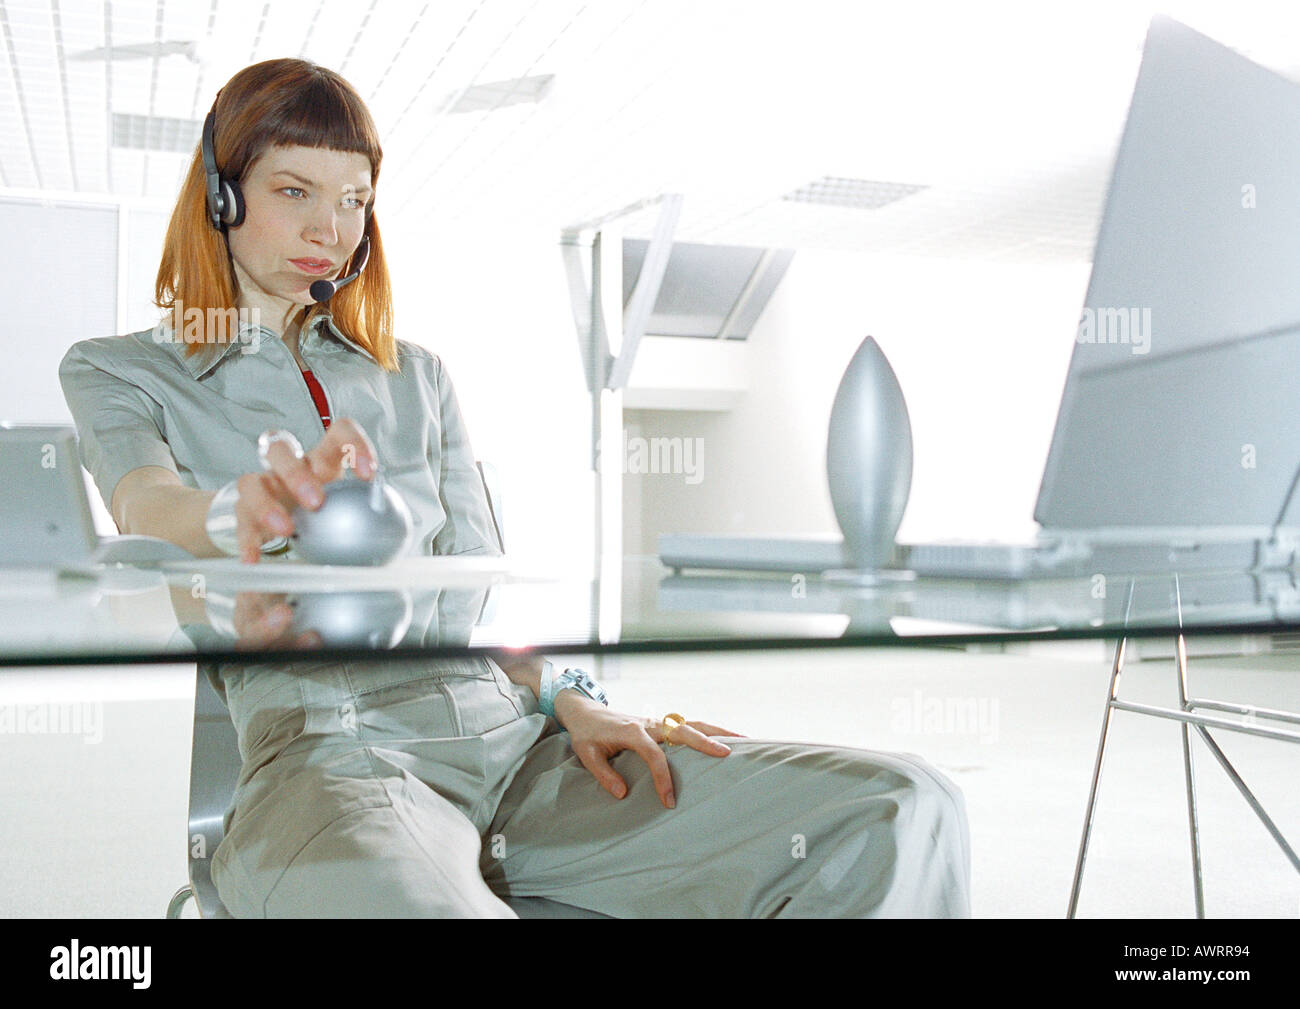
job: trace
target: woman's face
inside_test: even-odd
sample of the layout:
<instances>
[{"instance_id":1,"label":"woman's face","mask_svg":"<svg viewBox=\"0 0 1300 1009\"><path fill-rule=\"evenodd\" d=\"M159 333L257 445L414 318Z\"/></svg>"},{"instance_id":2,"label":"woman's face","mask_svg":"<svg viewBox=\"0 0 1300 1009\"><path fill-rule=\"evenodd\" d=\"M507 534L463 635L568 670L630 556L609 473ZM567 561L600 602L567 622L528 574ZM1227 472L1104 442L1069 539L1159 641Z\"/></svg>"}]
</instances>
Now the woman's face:
<instances>
[{"instance_id":1,"label":"woman's face","mask_svg":"<svg viewBox=\"0 0 1300 1009\"><path fill-rule=\"evenodd\" d=\"M369 159L362 153L293 146L270 147L239 180L246 206L245 221L227 232L242 302L288 313L300 306L315 303L308 290L314 281L339 277L361 240L364 231L366 202L371 198Z\"/></svg>"}]
</instances>

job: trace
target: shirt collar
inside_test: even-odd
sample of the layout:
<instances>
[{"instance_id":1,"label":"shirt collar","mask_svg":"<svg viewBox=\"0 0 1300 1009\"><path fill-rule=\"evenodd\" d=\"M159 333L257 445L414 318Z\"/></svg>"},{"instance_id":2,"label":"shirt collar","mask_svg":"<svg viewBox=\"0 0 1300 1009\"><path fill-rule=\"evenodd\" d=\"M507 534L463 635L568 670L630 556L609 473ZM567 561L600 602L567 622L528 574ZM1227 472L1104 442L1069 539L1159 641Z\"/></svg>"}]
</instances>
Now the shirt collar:
<instances>
[{"instance_id":1,"label":"shirt collar","mask_svg":"<svg viewBox=\"0 0 1300 1009\"><path fill-rule=\"evenodd\" d=\"M219 349L214 353L201 352L189 356L185 352L185 343L171 339L172 329L168 323L162 323L168 342L192 376L197 379L211 371L229 355L252 347L256 331L257 341L282 339L263 326L256 326L246 321L239 321L238 337L223 344L215 344ZM377 364L373 354L347 336L335 325L330 312L326 310L314 317L299 335L300 348L310 343L313 338L320 339L327 333L348 348Z\"/></svg>"}]
</instances>

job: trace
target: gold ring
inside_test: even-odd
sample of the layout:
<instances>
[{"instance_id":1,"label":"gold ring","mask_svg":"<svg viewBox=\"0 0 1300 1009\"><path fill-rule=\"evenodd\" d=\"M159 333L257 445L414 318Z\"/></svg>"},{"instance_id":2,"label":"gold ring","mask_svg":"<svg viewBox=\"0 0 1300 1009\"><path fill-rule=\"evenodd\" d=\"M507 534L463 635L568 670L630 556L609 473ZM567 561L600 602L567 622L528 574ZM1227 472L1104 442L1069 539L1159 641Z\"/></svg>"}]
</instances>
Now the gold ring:
<instances>
[{"instance_id":1,"label":"gold ring","mask_svg":"<svg viewBox=\"0 0 1300 1009\"><path fill-rule=\"evenodd\" d=\"M663 737L663 741L669 745L681 745L672 741L670 737L672 731L685 723L684 716L677 713L670 713L664 716L662 723Z\"/></svg>"}]
</instances>

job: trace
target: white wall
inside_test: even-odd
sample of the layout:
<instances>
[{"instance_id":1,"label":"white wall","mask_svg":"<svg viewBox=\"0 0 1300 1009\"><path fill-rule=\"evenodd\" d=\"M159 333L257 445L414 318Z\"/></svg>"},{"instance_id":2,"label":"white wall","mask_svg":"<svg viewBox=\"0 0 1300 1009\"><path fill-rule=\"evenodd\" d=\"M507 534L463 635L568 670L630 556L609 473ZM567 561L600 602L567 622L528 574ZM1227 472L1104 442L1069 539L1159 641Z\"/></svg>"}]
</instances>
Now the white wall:
<instances>
[{"instance_id":1,"label":"white wall","mask_svg":"<svg viewBox=\"0 0 1300 1009\"><path fill-rule=\"evenodd\" d=\"M117 333L123 304L118 269L119 249L125 233L121 208L111 203L7 195L0 198L0 229L7 237L0 247L0 302L6 306L6 325L0 329L0 353L9 365L0 375L0 419L19 423L72 424L58 379L57 366L69 346L82 339ZM114 534L118 530L84 469L95 528L101 534Z\"/></svg>"},{"instance_id":2,"label":"white wall","mask_svg":"<svg viewBox=\"0 0 1300 1009\"><path fill-rule=\"evenodd\" d=\"M914 439L914 480L899 539L1027 537L1037 529L1032 514L1090 268L1088 264L1030 266L799 251L752 334L751 387L739 405L727 413L630 411L627 420L642 437L703 438L703 479L692 485L680 474L628 475L626 548L656 553L657 534L666 531L765 534L798 533L838 534L826 481L825 452L830 410L843 370L864 337L873 335L893 365L908 403Z\"/></svg>"},{"instance_id":3,"label":"white wall","mask_svg":"<svg viewBox=\"0 0 1300 1009\"><path fill-rule=\"evenodd\" d=\"M56 423L70 420L57 378L57 365L69 345L79 339L111 333L116 325L118 212L112 205L0 197L0 232L5 236L0 245L0 302L6 307L4 325L0 327L0 353L8 365L0 374L0 420L30 423Z\"/></svg>"},{"instance_id":4,"label":"white wall","mask_svg":"<svg viewBox=\"0 0 1300 1009\"><path fill-rule=\"evenodd\" d=\"M584 574L592 571L594 476L589 463L590 402L584 379L556 230L421 235L384 222L384 235L397 301L397 336L437 352L451 375L477 457L494 463L501 477L508 551L515 562Z\"/></svg>"},{"instance_id":5,"label":"white wall","mask_svg":"<svg viewBox=\"0 0 1300 1009\"><path fill-rule=\"evenodd\" d=\"M156 277L160 262L167 224L170 217L170 208L129 208L122 218L125 235L124 249L126 253L122 311L119 326L122 333L134 332L154 326L162 314L153 304Z\"/></svg>"}]
</instances>

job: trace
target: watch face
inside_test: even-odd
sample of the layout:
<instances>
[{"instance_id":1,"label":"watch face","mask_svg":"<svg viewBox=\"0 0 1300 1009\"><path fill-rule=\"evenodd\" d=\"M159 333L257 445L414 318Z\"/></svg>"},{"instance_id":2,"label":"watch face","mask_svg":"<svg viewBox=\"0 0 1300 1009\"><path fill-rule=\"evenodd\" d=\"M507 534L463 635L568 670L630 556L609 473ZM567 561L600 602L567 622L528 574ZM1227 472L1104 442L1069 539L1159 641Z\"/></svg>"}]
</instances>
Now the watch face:
<instances>
[{"instance_id":1,"label":"watch face","mask_svg":"<svg viewBox=\"0 0 1300 1009\"><path fill-rule=\"evenodd\" d=\"M593 678L583 670L577 669L567 669L561 678L567 686L571 686L592 699L607 705L605 692Z\"/></svg>"}]
</instances>

